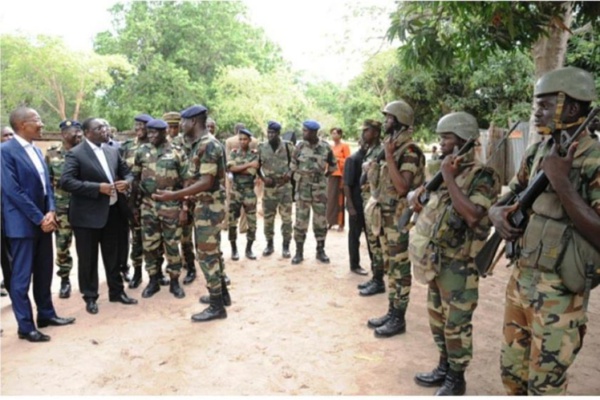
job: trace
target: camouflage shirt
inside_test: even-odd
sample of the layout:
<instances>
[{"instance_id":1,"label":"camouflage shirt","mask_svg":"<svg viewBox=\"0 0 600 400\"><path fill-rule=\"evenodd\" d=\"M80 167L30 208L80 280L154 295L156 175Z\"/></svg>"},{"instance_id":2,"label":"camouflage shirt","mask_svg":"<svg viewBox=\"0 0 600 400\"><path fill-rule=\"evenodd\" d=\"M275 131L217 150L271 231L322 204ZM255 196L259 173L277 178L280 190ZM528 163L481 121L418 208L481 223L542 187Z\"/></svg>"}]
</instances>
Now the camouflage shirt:
<instances>
[{"instance_id":1,"label":"camouflage shirt","mask_svg":"<svg viewBox=\"0 0 600 400\"><path fill-rule=\"evenodd\" d=\"M242 151L241 148L232 150L227 160L227 169L233 166L238 166L258 160L258 152L255 150ZM244 173L233 173L233 183L234 191L243 188L253 187L257 172L257 168L247 168Z\"/></svg>"},{"instance_id":2,"label":"camouflage shirt","mask_svg":"<svg viewBox=\"0 0 600 400\"><path fill-rule=\"evenodd\" d=\"M142 203L153 202L150 196L158 190L170 190L175 191L183 188L184 177L187 164L187 158L183 151L175 147L167 141L160 146L156 147L149 143L141 145L135 153L134 164L132 170L134 177L134 184L136 196L135 204L138 208ZM173 203L179 204L179 202L166 202Z\"/></svg>"},{"instance_id":3,"label":"camouflage shirt","mask_svg":"<svg viewBox=\"0 0 600 400\"><path fill-rule=\"evenodd\" d=\"M337 170L337 162L330 145L325 141L321 140L313 146L308 141L302 141L297 144L291 160L290 168L294 175L298 186L312 183L326 185L325 173L327 170L330 174Z\"/></svg>"},{"instance_id":4,"label":"camouflage shirt","mask_svg":"<svg viewBox=\"0 0 600 400\"><path fill-rule=\"evenodd\" d=\"M368 165L378 157L383 148L381 142L377 146L371 147L367 150L367 152L363 158L363 165L367 164ZM364 205L370 196L371 189L369 184L367 171L363 170L360 181L361 187L361 191L364 203Z\"/></svg>"},{"instance_id":5,"label":"camouflage shirt","mask_svg":"<svg viewBox=\"0 0 600 400\"><path fill-rule=\"evenodd\" d=\"M60 181L65 161L65 156L66 152L62 145L59 145L50 147L46 152L45 161L48 167L50 179L54 193L55 205L57 212L68 210L70 199L70 193L60 189L59 183Z\"/></svg>"},{"instance_id":6,"label":"camouflage shirt","mask_svg":"<svg viewBox=\"0 0 600 400\"><path fill-rule=\"evenodd\" d=\"M287 141L281 140L279 146L274 151L268 141L261 143L258 148L258 152L260 167L262 174L266 177L274 179L278 183L277 181L282 179L290 170L291 158L294 151L293 143Z\"/></svg>"},{"instance_id":7,"label":"camouflage shirt","mask_svg":"<svg viewBox=\"0 0 600 400\"><path fill-rule=\"evenodd\" d=\"M209 193L215 195L222 195L225 190L225 155L223 146L213 135L206 133L198 141L193 144L191 155L188 161L188 167L185 179L196 181L203 175L210 175L214 176L213 187L208 190L197 195L199 197L204 194Z\"/></svg>"}]
</instances>

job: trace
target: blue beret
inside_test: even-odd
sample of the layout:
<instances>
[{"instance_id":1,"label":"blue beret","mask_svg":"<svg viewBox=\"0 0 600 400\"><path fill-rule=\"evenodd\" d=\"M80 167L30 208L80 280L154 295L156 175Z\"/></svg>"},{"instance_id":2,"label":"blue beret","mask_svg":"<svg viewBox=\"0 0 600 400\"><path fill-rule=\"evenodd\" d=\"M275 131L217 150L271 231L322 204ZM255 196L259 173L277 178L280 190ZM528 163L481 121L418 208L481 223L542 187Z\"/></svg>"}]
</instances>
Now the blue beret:
<instances>
[{"instance_id":1,"label":"blue beret","mask_svg":"<svg viewBox=\"0 0 600 400\"><path fill-rule=\"evenodd\" d=\"M147 114L139 114L134 117L135 122L136 121L143 122L147 123L153 119L153 117Z\"/></svg>"},{"instance_id":2,"label":"blue beret","mask_svg":"<svg viewBox=\"0 0 600 400\"><path fill-rule=\"evenodd\" d=\"M305 122L304 120L303 126L310 130L317 131L320 129L320 125L317 121L311 120L306 120Z\"/></svg>"},{"instance_id":3,"label":"blue beret","mask_svg":"<svg viewBox=\"0 0 600 400\"><path fill-rule=\"evenodd\" d=\"M147 121L146 128L149 129L167 129L168 127L168 123L161 119L153 119L148 122Z\"/></svg>"},{"instance_id":4,"label":"blue beret","mask_svg":"<svg viewBox=\"0 0 600 400\"><path fill-rule=\"evenodd\" d=\"M201 114L202 113L207 111L206 107L202 105L196 105L189 107L181 112L181 118L185 118L187 119L195 117Z\"/></svg>"},{"instance_id":5,"label":"blue beret","mask_svg":"<svg viewBox=\"0 0 600 400\"><path fill-rule=\"evenodd\" d=\"M279 131L281 130L281 126L278 122L274 121L269 121L268 124L268 129L271 130Z\"/></svg>"},{"instance_id":6,"label":"blue beret","mask_svg":"<svg viewBox=\"0 0 600 400\"><path fill-rule=\"evenodd\" d=\"M81 128L82 127L80 123L78 121L74 120L64 120L59 124L59 128L62 130L67 129L71 127Z\"/></svg>"},{"instance_id":7,"label":"blue beret","mask_svg":"<svg viewBox=\"0 0 600 400\"><path fill-rule=\"evenodd\" d=\"M240 133L244 134L250 137L254 136L253 135L248 129L244 128L242 129L240 129L239 132Z\"/></svg>"}]
</instances>

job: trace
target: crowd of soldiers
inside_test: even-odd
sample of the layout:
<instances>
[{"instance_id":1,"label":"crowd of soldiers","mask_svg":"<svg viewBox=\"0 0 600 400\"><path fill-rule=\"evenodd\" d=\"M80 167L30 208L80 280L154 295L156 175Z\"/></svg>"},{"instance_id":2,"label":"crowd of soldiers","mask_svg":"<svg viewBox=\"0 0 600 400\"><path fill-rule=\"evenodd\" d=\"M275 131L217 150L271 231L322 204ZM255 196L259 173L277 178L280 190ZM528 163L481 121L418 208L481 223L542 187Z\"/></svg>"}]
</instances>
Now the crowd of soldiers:
<instances>
[{"instance_id":1,"label":"crowd of soldiers","mask_svg":"<svg viewBox=\"0 0 600 400\"><path fill-rule=\"evenodd\" d=\"M473 314L477 306L480 273L474 262L494 226L503 239L517 241L520 250L514 258L515 267L507 289L501 364L501 378L508 394L565 394L567 383L566 373L581 348L587 319L585 307L590 288L575 293L559 270L574 267L561 255L578 250L585 241L599 275L600 223L600 145L587 130L568 150L559 146L582 125L596 96L592 75L572 66L547 73L535 84L535 126L544 139L528 149L516 177L509 183L510 193L499 199L502 184L496 170L477 161L473 145L479 136L478 120L467 112L452 112L438 120L441 185L433 191L425 186L426 158L421 148L412 140L413 108L401 99L383 107L383 121L365 120L358 151L345 164L344 178L351 228L349 247L352 271L360 268L353 254L361 232L365 233L373 278L357 286L362 297L386 293L385 275L388 279L388 309L383 315L366 321L376 337L385 338L405 333L412 278L428 286L427 306L432 337L439 351L439 363L432 371L415 374L414 381L424 387L439 387L435 395L463 395L466 391L465 372L473 355ZM302 263L311 209L318 262L330 263L325 251L327 179L338 167L330 145L319 137L320 124L312 119L303 122L303 139L295 145L281 138L281 125L275 121L266 122L267 140L259 145L250 131L240 124L235 129L236 148L226 151L226 145L215 137L216 125L205 106L196 105L179 112L169 112L159 120L143 113L133 118L136 137L119 144L106 131L105 146L117 146L134 178L127 196L130 218L122 240L131 239L132 277L128 271L128 248L118 248L120 273L133 289L142 283L142 255L150 281L141 294L148 299L168 284L176 299L186 296L177 279L185 267L184 285L196 279L195 259L202 269L209 293L199 300L209 306L191 319L200 322L227 317L226 307L232 303L220 240L221 230L227 226L233 261L239 259L237 244L238 221L244 213L247 219L246 259L257 259L251 247L256 239L257 179L265 186L262 200L266 246L262 256L274 254L274 223L277 212L281 216L282 256L295 265ZM46 160L55 192L58 227L56 234L56 262L61 280L60 298L69 297L72 262L69 252L72 238L68 221L69 194L62 186L61 173L65 155L87 135L77 121L61 122L62 144L47 151ZM510 195L522 193L541 170L550 183L529 212L531 223L521 230L508 222L518 203L509 203ZM404 225L397 223L409 208L419 216ZM291 257L293 199L296 205L293 232L296 253ZM166 259L166 275L161 269Z\"/></svg>"}]
</instances>

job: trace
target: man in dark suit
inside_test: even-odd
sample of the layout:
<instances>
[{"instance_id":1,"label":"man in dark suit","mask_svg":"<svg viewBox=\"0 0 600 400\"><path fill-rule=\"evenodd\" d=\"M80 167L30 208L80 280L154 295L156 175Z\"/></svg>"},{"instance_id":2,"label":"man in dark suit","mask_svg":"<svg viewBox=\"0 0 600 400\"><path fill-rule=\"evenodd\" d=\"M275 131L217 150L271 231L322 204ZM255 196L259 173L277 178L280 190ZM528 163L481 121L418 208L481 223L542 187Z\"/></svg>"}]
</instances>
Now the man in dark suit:
<instances>
[{"instance_id":1,"label":"man in dark suit","mask_svg":"<svg viewBox=\"0 0 600 400\"><path fill-rule=\"evenodd\" d=\"M44 125L38 113L31 108L21 107L11 112L10 123L16 133L14 139L0 145L0 170L2 178L2 219L12 258L12 273L9 292L18 326L18 337L33 342L47 342L51 338L37 330L33 320L33 313L28 294L33 275L33 292L37 310L37 327L68 325L74 322L75 318L61 318L57 316L52 301L51 292L53 253L51 232L57 228L52 188L49 179L49 174L40 149L32 145L33 139L39 139Z\"/></svg>"},{"instance_id":2,"label":"man in dark suit","mask_svg":"<svg viewBox=\"0 0 600 400\"><path fill-rule=\"evenodd\" d=\"M60 184L63 189L71 193L71 200L69 212L69 220L74 230L78 260L78 276L80 291L86 304L86 310L92 314L98 313L98 245L100 244L109 290L109 301L127 304L137 304L137 300L128 297L124 291L123 281L118 266L118 253L120 230L125 226L122 221L126 218L126 199L124 195L132 183L133 176L116 148L108 146L102 146L108 133L107 127L101 119L89 118L82 123L84 140L67 153Z\"/></svg>"}]
</instances>

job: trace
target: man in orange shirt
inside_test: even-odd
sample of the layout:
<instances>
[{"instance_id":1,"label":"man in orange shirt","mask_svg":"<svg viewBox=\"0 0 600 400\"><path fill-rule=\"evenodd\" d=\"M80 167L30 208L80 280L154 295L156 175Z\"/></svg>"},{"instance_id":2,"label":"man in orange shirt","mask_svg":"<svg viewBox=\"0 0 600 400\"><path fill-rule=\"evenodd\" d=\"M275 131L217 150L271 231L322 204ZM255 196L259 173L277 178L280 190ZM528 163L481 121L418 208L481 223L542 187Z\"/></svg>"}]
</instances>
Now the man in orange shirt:
<instances>
[{"instance_id":1,"label":"man in orange shirt","mask_svg":"<svg viewBox=\"0 0 600 400\"><path fill-rule=\"evenodd\" d=\"M333 172L328 179L327 196L327 222L329 229L336 224L339 231L344 231L344 196L342 175L344 170L345 160L351 155L349 146L341 141L343 134L342 128L337 127L330 130L331 137L334 143L332 149L335 157L338 163L338 167L337 171Z\"/></svg>"}]
</instances>

